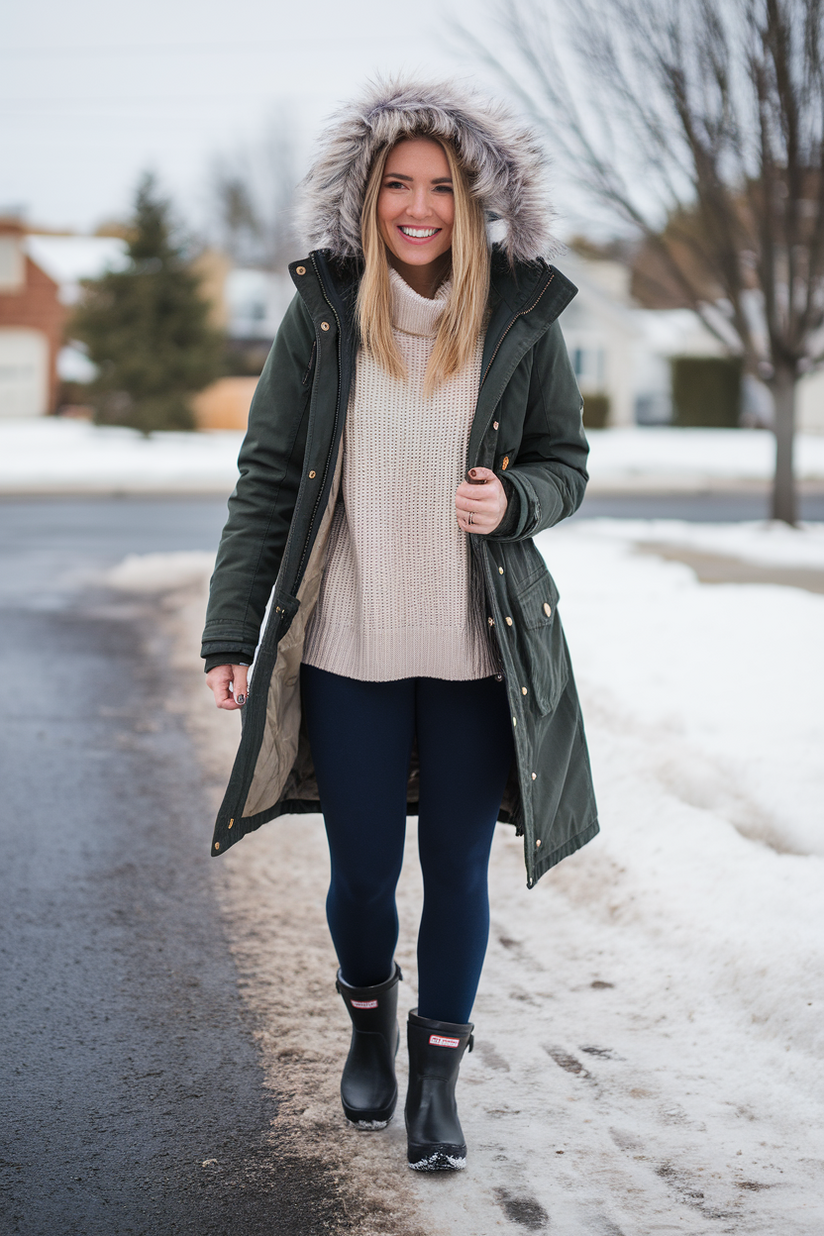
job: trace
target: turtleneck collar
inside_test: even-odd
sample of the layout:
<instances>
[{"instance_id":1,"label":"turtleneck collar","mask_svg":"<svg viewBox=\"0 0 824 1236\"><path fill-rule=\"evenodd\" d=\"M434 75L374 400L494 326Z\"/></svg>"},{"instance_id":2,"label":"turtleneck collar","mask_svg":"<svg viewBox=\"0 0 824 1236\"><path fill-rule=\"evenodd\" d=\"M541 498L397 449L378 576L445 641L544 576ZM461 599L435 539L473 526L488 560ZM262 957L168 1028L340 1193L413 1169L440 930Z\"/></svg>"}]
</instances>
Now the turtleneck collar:
<instances>
[{"instance_id":1,"label":"turtleneck collar","mask_svg":"<svg viewBox=\"0 0 824 1236\"><path fill-rule=\"evenodd\" d=\"M439 319L447 302L451 289L451 278L443 282L432 299L423 297L412 289L394 268L390 267L389 273L392 291L393 311L393 327L407 334L426 337L434 337L437 333Z\"/></svg>"}]
</instances>

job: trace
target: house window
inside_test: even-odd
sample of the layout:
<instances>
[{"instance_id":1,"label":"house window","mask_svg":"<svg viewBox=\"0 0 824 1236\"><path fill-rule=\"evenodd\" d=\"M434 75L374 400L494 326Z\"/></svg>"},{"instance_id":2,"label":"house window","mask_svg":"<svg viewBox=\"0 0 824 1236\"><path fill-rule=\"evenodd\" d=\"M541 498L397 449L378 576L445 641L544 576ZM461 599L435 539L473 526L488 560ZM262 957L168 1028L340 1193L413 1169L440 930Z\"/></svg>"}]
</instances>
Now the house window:
<instances>
[{"instance_id":1,"label":"house window","mask_svg":"<svg viewBox=\"0 0 824 1236\"><path fill-rule=\"evenodd\" d=\"M605 352L603 348L589 346L573 348L572 355L574 371L580 386L591 391L603 391L605 384Z\"/></svg>"},{"instance_id":2,"label":"house window","mask_svg":"<svg viewBox=\"0 0 824 1236\"><path fill-rule=\"evenodd\" d=\"M22 253L18 238L14 236L0 236L0 292L16 291L23 286L24 278L24 269Z\"/></svg>"}]
</instances>

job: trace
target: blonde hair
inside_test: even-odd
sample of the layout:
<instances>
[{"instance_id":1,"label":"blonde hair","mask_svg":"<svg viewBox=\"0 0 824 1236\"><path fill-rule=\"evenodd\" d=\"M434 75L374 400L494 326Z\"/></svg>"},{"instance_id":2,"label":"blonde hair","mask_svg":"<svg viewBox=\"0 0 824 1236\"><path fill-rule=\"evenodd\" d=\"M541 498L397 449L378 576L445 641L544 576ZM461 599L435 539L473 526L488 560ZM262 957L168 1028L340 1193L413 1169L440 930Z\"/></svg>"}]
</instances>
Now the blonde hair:
<instances>
[{"instance_id":1,"label":"blonde hair","mask_svg":"<svg viewBox=\"0 0 824 1236\"><path fill-rule=\"evenodd\" d=\"M449 165L454 195L454 223L451 251L451 293L440 317L438 331L425 376L424 394L429 395L443 382L463 369L471 360L487 313L490 273L490 257L482 205L471 192L468 176L451 144L432 138L443 148ZM392 332L392 296L386 245L379 230L377 204L387 161L393 147L385 146L376 157L366 188L361 215L361 230L365 267L358 294L358 315L362 345L391 376L403 379L407 374ZM428 134L408 134L412 137Z\"/></svg>"}]
</instances>

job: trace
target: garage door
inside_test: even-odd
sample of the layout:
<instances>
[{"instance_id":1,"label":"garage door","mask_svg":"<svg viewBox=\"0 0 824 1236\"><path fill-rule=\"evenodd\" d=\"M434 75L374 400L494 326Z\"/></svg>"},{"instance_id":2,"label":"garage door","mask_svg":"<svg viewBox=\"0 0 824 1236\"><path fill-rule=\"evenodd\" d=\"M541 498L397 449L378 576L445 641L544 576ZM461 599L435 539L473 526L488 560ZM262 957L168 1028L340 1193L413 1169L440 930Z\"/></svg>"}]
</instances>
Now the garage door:
<instances>
[{"instance_id":1,"label":"garage door","mask_svg":"<svg viewBox=\"0 0 824 1236\"><path fill-rule=\"evenodd\" d=\"M47 412L49 351L46 336L37 331L19 328L0 328L0 417L26 417L42 415Z\"/></svg>"}]
</instances>

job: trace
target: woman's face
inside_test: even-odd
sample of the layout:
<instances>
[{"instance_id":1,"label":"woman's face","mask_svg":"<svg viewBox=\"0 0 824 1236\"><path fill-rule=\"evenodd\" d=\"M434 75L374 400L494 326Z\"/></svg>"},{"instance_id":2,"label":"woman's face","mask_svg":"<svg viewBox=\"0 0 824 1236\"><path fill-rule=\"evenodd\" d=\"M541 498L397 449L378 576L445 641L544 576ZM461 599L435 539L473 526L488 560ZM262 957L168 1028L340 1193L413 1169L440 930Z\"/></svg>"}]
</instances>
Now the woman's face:
<instances>
[{"instance_id":1,"label":"woman's face","mask_svg":"<svg viewBox=\"0 0 824 1236\"><path fill-rule=\"evenodd\" d=\"M438 268L447 265L446 256L451 248L454 219L454 200L452 178L444 150L436 141L426 138L411 138L400 141L389 154L378 198L377 209L379 230L401 275L404 267L421 268L437 262Z\"/></svg>"}]
</instances>

